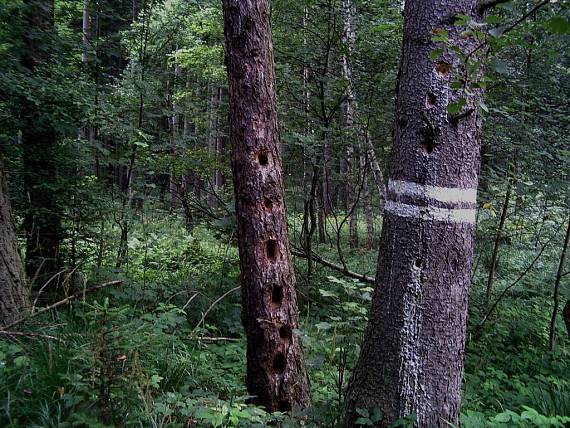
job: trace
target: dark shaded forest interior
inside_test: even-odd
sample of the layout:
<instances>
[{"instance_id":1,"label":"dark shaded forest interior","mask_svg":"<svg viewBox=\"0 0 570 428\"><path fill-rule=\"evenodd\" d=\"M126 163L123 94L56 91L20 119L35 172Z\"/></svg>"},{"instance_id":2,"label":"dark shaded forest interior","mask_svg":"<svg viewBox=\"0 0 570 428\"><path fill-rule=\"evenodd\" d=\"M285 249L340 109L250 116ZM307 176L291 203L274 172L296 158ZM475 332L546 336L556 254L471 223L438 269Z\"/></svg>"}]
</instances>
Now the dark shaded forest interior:
<instances>
[{"instance_id":1,"label":"dark shaded forest interior","mask_svg":"<svg viewBox=\"0 0 570 428\"><path fill-rule=\"evenodd\" d=\"M0 427L466 427L564 427L570 425L570 102L570 1L561 0L0 0Z\"/></svg>"}]
</instances>

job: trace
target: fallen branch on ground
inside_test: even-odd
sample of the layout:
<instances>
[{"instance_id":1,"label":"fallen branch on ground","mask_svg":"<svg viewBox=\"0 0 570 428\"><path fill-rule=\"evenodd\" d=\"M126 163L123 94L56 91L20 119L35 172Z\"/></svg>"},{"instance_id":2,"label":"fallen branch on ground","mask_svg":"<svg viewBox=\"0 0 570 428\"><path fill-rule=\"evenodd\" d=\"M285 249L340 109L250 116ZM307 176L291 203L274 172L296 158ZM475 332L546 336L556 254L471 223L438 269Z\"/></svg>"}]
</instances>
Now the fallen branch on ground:
<instances>
[{"instance_id":1,"label":"fallen branch on ground","mask_svg":"<svg viewBox=\"0 0 570 428\"><path fill-rule=\"evenodd\" d=\"M38 338L42 338L59 341L63 341L61 339L54 336L39 333L25 332L8 331L0 330L0 335L11 336L31 337L33 338L37 337Z\"/></svg>"},{"instance_id":2,"label":"fallen branch on ground","mask_svg":"<svg viewBox=\"0 0 570 428\"><path fill-rule=\"evenodd\" d=\"M348 277L356 279L363 282L371 284L375 284L375 278L359 273L351 271L347 268L327 260L314 253L312 253L311 259L324 266L328 267L341 273ZM291 253L296 256L307 259L309 257L303 252L296 250L292 250Z\"/></svg>"},{"instance_id":3,"label":"fallen branch on ground","mask_svg":"<svg viewBox=\"0 0 570 428\"><path fill-rule=\"evenodd\" d=\"M213 307L227 296L234 292L239 290L242 286L237 286L228 291L222 295L212 303L204 313L201 318L192 331L191 335L195 334L194 333L205 320L207 316L213 308Z\"/></svg>"},{"instance_id":4,"label":"fallen branch on ground","mask_svg":"<svg viewBox=\"0 0 570 428\"><path fill-rule=\"evenodd\" d=\"M110 286L120 285L124 281L120 280L116 280L94 286L77 292L71 295L66 298L51 305L41 309L17 320L1 328L0 331L1 332L5 331L11 328L39 315L64 305L66 305L76 298L85 296L85 294L91 293Z\"/></svg>"}]
</instances>

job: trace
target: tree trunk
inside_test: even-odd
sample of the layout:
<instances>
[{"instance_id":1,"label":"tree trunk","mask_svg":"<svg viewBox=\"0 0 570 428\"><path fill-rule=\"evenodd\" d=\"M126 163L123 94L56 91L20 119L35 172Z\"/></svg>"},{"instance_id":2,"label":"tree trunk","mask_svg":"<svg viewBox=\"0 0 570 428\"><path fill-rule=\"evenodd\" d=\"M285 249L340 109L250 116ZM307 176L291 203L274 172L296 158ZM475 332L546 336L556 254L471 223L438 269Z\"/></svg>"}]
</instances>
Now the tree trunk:
<instances>
[{"instance_id":1,"label":"tree trunk","mask_svg":"<svg viewBox=\"0 0 570 428\"><path fill-rule=\"evenodd\" d=\"M356 164L355 160L358 159L354 149L354 118L356 106L356 102L354 92L352 85L352 71L350 65L350 56L353 50L355 39L355 32L353 26L353 9L352 0L343 0L342 4L344 24L344 30L342 40L346 50L342 57L342 74L344 78L348 82L341 108L343 126L348 143L346 151L345 170L345 185L347 204L347 210L353 210L349 222L349 244L352 249L358 247L358 206L353 206L358 203L355 179Z\"/></svg>"},{"instance_id":2,"label":"tree trunk","mask_svg":"<svg viewBox=\"0 0 570 428\"><path fill-rule=\"evenodd\" d=\"M382 171L375 152L374 147L367 133L366 137L368 149L368 153L369 161L373 175L374 180L379 194L380 202L380 209L383 210L384 205L387 198L387 192Z\"/></svg>"},{"instance_id":3,"label":"tree trunk","mask_svg":"<svg viewBox=\"0 0 570 428\"><path fill-rule=\"evenodd\" d=\"M362 201L366 218L367 230L367 239L366 248L371 249L376 248L376 236L373 211L371 201L371 196L369 187L367 174L368 174L370 160L365 153L363 149L360 154L360 168L363 175L362 192Z\"/></svg>"},{"instance_id":4,"label":"tree trunk","mask_svg":"<svg viewBox=\"0 0 570 428\"><path fill-rule=\"evenodd\" d=\"M7 183L2 161L0 157L0 325L9 325L20 317L21 312L27 307L27 291L25 285L25 277L23 268L18 250L17 239L15 234Z\"/></svg>"},{"instance_id":5,"label":"tree trunk","mask_svg":"<svg viewBox=\"0 0 570 428\"><path fill-rule=\"evenodd\" d=\"M567 301L563 310L563 317L569 339L570 339L570 300L567 300Z\"/></svg>"},{"instance_id":6,"label":"tree trunk","mask_svg":"<svg viewBox=\"0 0 570 428\"><path fill-rule=\"evenodd\" d=\"M502 209L500 219L495 238L492 255L491 261L491 265L489 271L486 289L486 301L489 302L491 298L493 285L496 272L497 261L498 257L498 252L506 220L510 199L512 188L512 180L511 177L508 181L508 185Z\"/></svg>"},{"instance_id":7,"label":"tree trunk","mask_svg":"<svg viewBox=\"0 0 570 428\"><path fill-rule=\"evenodd\" d=\"M173 163L177 156L177 149L180 143L180 125L179 120L178 105L175 99L175 94L181 71L179 63L175 63L174 66L174 74L173 74L171 103L172 107L171 125L172 139L172 147ZM175 213L177 206L177 200L181 191L182 183L184 179L183 177L178 177L175 168L171 168L169 178L170 213Z\"/></svg>"},{"instance_id":8,"label":"tree trunk","mask_svg":"<svg viewBox=\"0 0 570 428\"><path fill-rule=\"evenodd\" d=\"M89 0L84 0L83 6L82 19L82 52L81 61L86 70L88 65L89 55L89 43L90 15L90 9Z\"/></svg>"},{"instance_id":9,"label":"tree trunk","mask_svg":"<svg viewBox=\"0 0 570 428\"><path fill-rule=\"evenodd\" d=\"M37 278L40 283L49 276L58 271L61 266L59 250L62 239L62 233L60 213L57 201L57 148L56 133L49 117L52 111L41 111L41 106L27 100L22 108L25 125L22 129L23 161L25 171L24 190L29 206L25 214L24 225L27 234L26 257L26 271L29 278ZM33 74L40 72L49 61L51 48L47 41L53 31L54 7L53 0L26 0L27 30L24 35L26 51L22 61L23 66Z\"/></svg>"},{"instance_id":10,"label":"tree trunk","mask_svg":"<svg viewBox=\"0 0 570 428\"><path fill-rule=\"evenodd\" d=\"M289 247L277 115L269 0L223 0L227 63L230 86L230 132L241 272L242 300L242 318L247 336L247 384L249 393L255 397L253 401L264 406L270 411L287 411L293 408L309 406L311 400L308 378L305 369L299 336L294 331L299 327L294 272Z\"/></svg>"},{"instance_id":11,"label":"tree trunk","mask_svg":"<svg viewBox=\"0 0 570 428\"><path fill-rule=\"evenodd\" d=\"M556 319L558 315L558 311L560 304L560 286L564 270L565 263L568 247L570 240L570 219L569 217L566 233L559 264L554 288L553 297L553 310L550 323L549 340L549 347L550 351L554 350L556 330Z\"/></svg>"},{"instance_id":12,"label":"tree trunk","mask_svg":"<svg viewBox=\"0 0 570 428\"><path fill-rule=\"evenodd\" d=\"M384 418L374 424L384 428L403 416L416 414L416 427L446 427L459 423L460 400L470 279L472 265L478 178L480 157L480 128L479 105L483 95L481 90L472 87L464 108L472 111L459 119L448 116L447 105L458 100L461 94L450 87L462 65L455 52L450 49L434 62L430 54L442 45L432 40L436 28L449 31L450 41L465 53L471 52L480 42L473 38L460 36L463 29L453 26L453 16L469 13L479 22L483 21L476 11L476 0L407 0L405 4L404 40L398 81L392 167L382 231L375 291L362 350L349 387L345 427L353 427L357 416L356 409L381 409Z\"/></svg>"}]
</instances>

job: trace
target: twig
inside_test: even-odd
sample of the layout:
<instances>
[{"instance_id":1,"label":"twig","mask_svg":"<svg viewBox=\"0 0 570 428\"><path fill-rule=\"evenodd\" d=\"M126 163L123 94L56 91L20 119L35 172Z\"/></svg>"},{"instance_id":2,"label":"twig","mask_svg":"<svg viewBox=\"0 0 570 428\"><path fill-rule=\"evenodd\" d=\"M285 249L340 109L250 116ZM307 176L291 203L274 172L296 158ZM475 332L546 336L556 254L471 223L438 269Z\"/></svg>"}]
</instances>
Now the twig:
<instances>
[{"instance_id":1,"label":"twig","mask_svg":"<svg viewBox=\"0 0 570 428\"><path fill-rule=\"evenodd\" d=\"M237 338L225 337L197 337L196 339L203 341L212 342L238 342L242 339Z\"/></svg>"},{"instance_id":2,"label":"twig","mask_svg":"<svg viewBox=\"0 0 570 428\"><path fill-rule=\"evenodd\" d=\"M63 340L59 338L54 336L37 333L28 332L24 332L8 331L0 330L0 335L11 336L32 337L43 338L63 342Z\"/></svg>"},{"instance_id":3,"label":"twig","mask_svg":"<svg viewBox=\"0 0 570 428\"><path fill-rule=\"evenodd\" d=\"M451 116L451 121L456 124L457 123L461 120L468 117L469 116L473 113L474 113L475 109L473 108L469 108L461 113L454 115Z\"/></svg>"},{"instance_id":4,"label":"twig","mask_svg":"<svg viewBox=\"0 0 570 428\"><path fill-rule=\"evenodd\" d=\"M536 12L541 8L551 2L551 0L543 0L537 4L503 31L502 34L503 35L512 30L521 23Z\"/></svg>"},{"instance_id":5,"label":"twig","mask_svg":"<svg viewBox=\"0 0 570 428\"><path fill-rule=\"evenodd\" d=\"M212 303L204 313L199 321L194 328L191 333L191 335L195 332L204 321L215 305L232 293L239 290L242 286L237 286L228 291L222 295Z\"/></svg>"},{"instance_id":6,"label":"twig","mask_svg":"<svg viewBox=\"0 0 570 428\"><path fill-rule=\"evenodd\" d=\"M556 235L562 224L556 229L554 234L550 238L541 248L539 252L532 261L527 267L518 277L515 281L505 288L493 304L483 319L476 328L474 332L479 332L487 321L496 308L498 304L503 298L509 290L516 286L526 275L534 266L552 240Z\"/></svg>"},{"instance_id":7,"label":"twig","mask_svg":"<svg viewBox=\"0 0 570 428\"><path fill-rule=\"evenodd\" d=\"M477 6L478 10L481 15L485 13L487 10L495 7L501 4L507 3L511 1L512 0L481 0Z\"/></svg>"},{"instance_id":8,"label":"twig","mask_svg":"<svg viewBox=\"0 0 570 428\"><path fill-rule=\"evenodd\" d=\"M81 290L73 294L66 298L51 305L41 309L36 312L32 313L25 317L21 318L6 326L0 329L0 332L5 331L9 329L41 314L70 303L71 301L88 293L94 292L106 287L118 285L122 284L123 280L117 280L98 285L87 289Z\"/></svg>"},{"instance_id":9,"label":"twig","mask_svg":"<svg viewBox=\"0 0 570 428\"><path fill-rule=\"evenodd\" d=\"M32 306L31 310L32 314L35 310L35 308L40 296L46 287L56 278L65 272L66 272L66 269L63 269L55 274L50 278L48 280L40 289L37 294ZM80 266L76 266L70 273L64 281L65 284L65 282L79 267Z\"/></svg>"},{"instance_id":10,"label":"twig","mask_svg":"<svg viewBox=\"0 0 570 428\"><path fill-rule=\"evenodd\" d=\"M375 278L367 276L363 274L351 271L345 266L344 267L324 259L315 253L313 251L311 258L320 264L324 266L328 267L341 273L348 277L356 279L369 284L375 284ZM292 250L291 253L296 256L307 259L308 257L306 253L295 250Z\"/></svg>"}]
</instances>

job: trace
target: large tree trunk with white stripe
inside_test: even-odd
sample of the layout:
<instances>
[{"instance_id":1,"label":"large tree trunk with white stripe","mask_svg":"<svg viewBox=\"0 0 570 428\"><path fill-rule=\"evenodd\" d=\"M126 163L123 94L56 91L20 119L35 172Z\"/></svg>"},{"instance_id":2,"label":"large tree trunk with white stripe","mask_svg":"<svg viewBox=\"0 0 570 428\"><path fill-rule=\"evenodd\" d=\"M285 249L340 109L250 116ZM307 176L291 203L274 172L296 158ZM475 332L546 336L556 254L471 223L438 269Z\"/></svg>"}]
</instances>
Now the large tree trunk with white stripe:
<instances>
[{"instance_id":1,"label":"large tree trunk with white stripe","mask_svg":"<svg viewBox=\"0 0 570 428\"><path fill-rule=\"evenodd\" d=\"M230 138L232 149L231 157L234 181L241 275L242 319L247 335L247 384L249 393L255 397L253 401L264 406L270 411L285 411L310 405L310 389L302 355L300 339L295 332L298 328L298 315L295 286L295 278L289 246L283 183L282 163L278 129L269 1L265 0L224 0L226 59L230 84Z\"/></svg>"},{"instance_id":2,"label":"large tree trunk with white stripe","mask_svg":"<svg viewBox=\"0 0 570 428\"><path fill-rule=\"evenodd\" d=\"M408 0L405 4L404 40L398 81L392 166L382 231L376 286L363 347L348 391L346 426L353 427L357 410L380 408L384 416L375 426L385 427L401 417L415 413L418 427L446 427L459 422L459 416L469 289L473 255L475 208L480 158L480 117L478 112L483 93L473 88L461 113L451 118L447 106L462 96L450 86L461 69L459 58L450 50L434 61L430 54L442 46L431 39L440 29L448 30L451 41L467 54L481 43L472 37L459 36L464 29L453 26L455 15L469 14L477 21L481 21L475 0Z\"/></svg>"}]
</instances>

